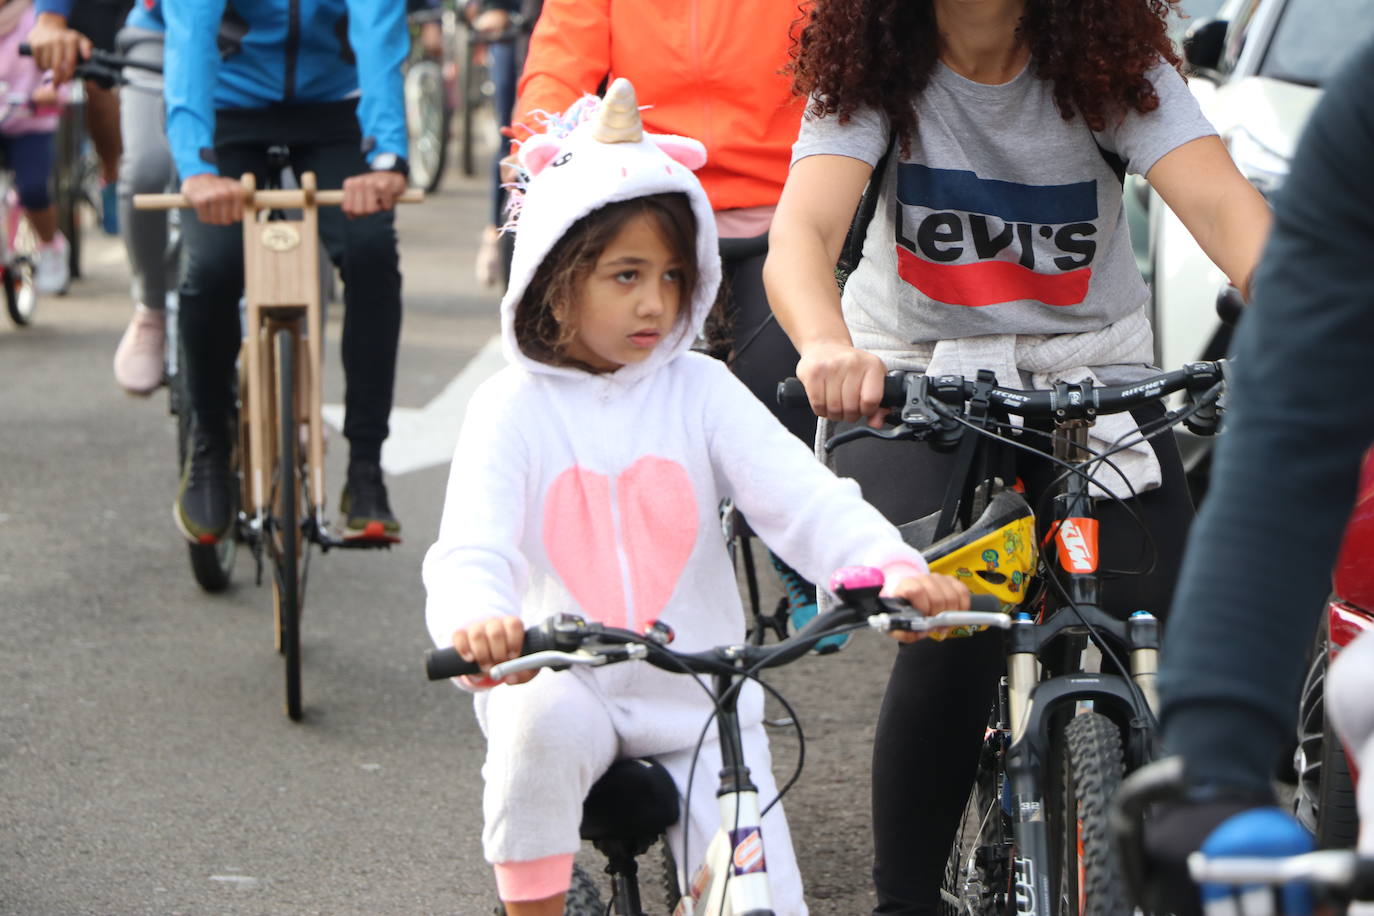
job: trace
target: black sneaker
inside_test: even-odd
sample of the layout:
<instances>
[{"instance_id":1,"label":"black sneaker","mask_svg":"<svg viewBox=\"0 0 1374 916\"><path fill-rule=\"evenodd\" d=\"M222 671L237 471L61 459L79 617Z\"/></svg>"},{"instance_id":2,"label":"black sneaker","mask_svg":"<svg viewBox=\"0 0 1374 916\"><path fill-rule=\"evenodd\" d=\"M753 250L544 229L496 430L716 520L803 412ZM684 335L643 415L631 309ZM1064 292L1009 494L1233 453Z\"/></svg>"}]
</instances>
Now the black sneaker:
<instances>
[{"instance_id":1,"label":"black sneaker","mask_svg":"<svg viewBox=\"0 0 1374 916\"><path fill-rule=\"evenodd\" d=\"M174 518L179 529L190 542L201 544L214 544L230 532L233 520L233 482L230 470L230 449L226 438L208 435L198 429L193 432L189 453L184 466L174 510Z\"/></svg>"},{"instance_id":2,"label":"black sneaker","mask_svg":"<svg viewBox=\"0 0 1374 916\"><path fill-rule=\"evenodd\" d=\"M348 540L363 540L399 542L400 524L391 511L380 465L373 461L357 460L350 462L346 484L341 497L340 510L345 517L344 538Z\"/></svg>"}]
</instances>

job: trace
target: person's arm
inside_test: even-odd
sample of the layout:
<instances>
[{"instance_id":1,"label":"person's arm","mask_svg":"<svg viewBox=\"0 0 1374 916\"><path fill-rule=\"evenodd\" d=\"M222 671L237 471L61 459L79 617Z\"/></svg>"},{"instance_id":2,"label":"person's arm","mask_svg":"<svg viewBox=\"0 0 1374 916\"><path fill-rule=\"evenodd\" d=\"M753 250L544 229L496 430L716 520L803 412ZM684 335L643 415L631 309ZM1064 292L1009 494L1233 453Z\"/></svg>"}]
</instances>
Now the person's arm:
<instances>
[{"instance_id":1,"label":"person's arm","mask_svg":"<svg viewBox=\"0 0 1374 916\"><path fill-rule=\"evenodd\" d=\"M425 555L421 572L426 592L426 625L436 647L453 646L454 634L490 619L519 618L528 575L528 562L521 551L526 513L525 499L529 469L528 448L511 417L520 416L500 394L499 386L509 381L499 376L489 381L473 395L461 428L451 468L437 540Z\"/></svg>"},{"instance_id":2,"label":"person's arm","mask_svg":"<svg viewBox=\"0 0 1374 916\"><path fill-rule=\"evenodd\" d=\"M1218 136L1204 136L1183 144L1161 157L1147 173L1146 178L1189 231L1209 258L1224 272L1245 298L1249 299L1251 279L1272 222L1271 212L1263 196L1241 175Z\"/></svg>"},{"instance_id":3,"label":"person's arm","mask_svg":"<svg viewBox=\"0 0 1374 916\"><path fill-rule=\"evenodd\" d=\"M850 565L875 566L888 573L890 588L903 578L923 575L929 570L920 552L904 543L897 529L864 500L854 480L840 478L823 466L806 446L779 423L756 397L724 367L710 366L709 391L702 399L706 437L717 477L758 536L787 563L811 581L824 586L835 569Z\"/></svg>"},{"instance_id":4,"label":"person's arm","mask_svg":"<svg viewBox=\"0 0 1374 916\"><path fill-rule=\"evenodd\" d=\"M406 130L403 91L403 69L408 55L409 41L403 5L387 0L348 0L348 40L356 55L360 97L358 112L366 158L370 164L380 155L389 153L402 158L407 156L408 135Z\"/></svg>"},{"instance_id":5,"label":"person's arm","mask_svg":"<svg viewBox=\"0 0 1374 916\"><path fill-rule=\"evenodd\" d=\"M74 0L38 0L35 4L35 23L26 38L32 49L35 63L41 71L52 71L54 83L60 84L70 79L77 63L88 58L93 50L92 42L85 36L69 28L68 23Z\"/></svg>"},{"instance_id":6,"label":"person's arm","mask_svg":"<svg viewBox=\"0 0 1374 916\"><path fill-rule=\"evenodd\" d=\"M864 189L873 170L866 161L840 155L812 155L798 160L789 172L769 232L769 251L764 268L764 281L772 310L800 355L796 373L806 387L814 413L820 416L851 421L876 415L882 395L884 366L875 355L855 349L842 315L834 268Z\"/></svg>"},{"instance_id":7,"label":"person's arm","mask_svg":"<svg viewBox=\"0 0 1374 916\"><path fill-rule=\"evenodd\" d=\"M1374 174L1367 166L1368 151L1374 144L1374 102L1367 90L1374 77L1374 43L1369 43L1328 85L1297 146L1291 173L1277 193L1274 228L1255 278L1254 301L1235 334L1226 431L1217 443L1208 495L1193 528L1165 636L1160 677L1164 744L1183 755L1198 782L1267 790L1278 751L1293 731L1299 682L1306 667L1305 652L1330 589L1332 567L1355 496L1361 457L1374 437L1374 401L1361 396L1374 346L1374 278L1368 263L1374 244Z\"/></svg>"},{"instance_id":8,"label":"person's arm","mask_svg":"<svg viewBox=\"0 0 1374 916\"><path fill-rule=\"evenodd\" d=\"M535 112L559 113L583 95L594 92L610 70L610 0L549 0L544 6L531 38L517 93L517 100L511 124L512 139L523 140L538 128L531 118Z\"/></svg>"}]
</instances>

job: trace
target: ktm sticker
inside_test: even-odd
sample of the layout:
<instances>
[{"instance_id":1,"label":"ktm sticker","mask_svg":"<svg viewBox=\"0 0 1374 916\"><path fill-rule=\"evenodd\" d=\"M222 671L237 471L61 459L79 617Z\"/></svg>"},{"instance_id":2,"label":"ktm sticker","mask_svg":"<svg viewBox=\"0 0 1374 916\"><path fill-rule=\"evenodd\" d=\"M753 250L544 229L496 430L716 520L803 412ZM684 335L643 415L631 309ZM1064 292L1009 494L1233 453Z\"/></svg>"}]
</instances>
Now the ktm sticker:
<instances>
[{"instance_id":1,"label":"ktm sticker","mask_svg":"<svg viewBox=\"0 0 1374 916\"><path fill-rule=\"evenodd\" d=\"M1060 562L1064 570L1071 573L1092 573L1098 569L1098 520L1089 518L1068 518L1058 523L1055 532Z\"/></svg>"},{"instance_id":2,"label":"ktm sticker","mask_svg":"<svg viewBox=\"0 0 1374 916\"><path fill-rule=\"evenodd\" d=\"M765 871L765 863L762 839L758 829L753 827L730 831L730 836L734 850L733 857L733 872L736 876Z\"/></svg>"}]
</instances>

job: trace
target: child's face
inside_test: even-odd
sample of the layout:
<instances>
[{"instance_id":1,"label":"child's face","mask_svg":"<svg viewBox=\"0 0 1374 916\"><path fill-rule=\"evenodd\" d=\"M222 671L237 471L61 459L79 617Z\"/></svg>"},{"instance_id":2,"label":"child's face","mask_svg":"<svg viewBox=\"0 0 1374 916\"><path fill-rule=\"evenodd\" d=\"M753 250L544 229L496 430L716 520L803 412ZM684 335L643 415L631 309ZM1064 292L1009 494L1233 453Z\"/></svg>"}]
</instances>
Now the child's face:
<instances>
[{"instance_id":1,"label":"child's face","mask_svg":"<svg viewBox=\"0 0 1374 916\"><path fill-rule=\"evenodd\" d=\"M600 371L609 371L644 360L673 330L681 304L682 263L669 247L654 217L643 212L632 217L602 252L592 270L582 282L569 318L576 325L574 338L567 348L567 355Z\"/></svg>"}]
</instances>

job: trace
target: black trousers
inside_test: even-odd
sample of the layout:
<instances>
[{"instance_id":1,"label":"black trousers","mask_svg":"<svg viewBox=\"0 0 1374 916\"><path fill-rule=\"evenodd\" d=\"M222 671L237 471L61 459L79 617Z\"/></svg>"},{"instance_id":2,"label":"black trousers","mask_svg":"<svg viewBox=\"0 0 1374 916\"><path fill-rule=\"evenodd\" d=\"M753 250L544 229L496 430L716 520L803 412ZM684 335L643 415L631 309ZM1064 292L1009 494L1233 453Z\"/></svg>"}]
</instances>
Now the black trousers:
<instances>
[{"instance_id":1,"label":"black trousers","mask_svg":"<svg viewBox=\"0 0 1374 916\"><path fill-rule=\"evenodd\" d=\"M342 334L342 357L345 376L345 437L349 440L351 458L377 460L389 430L401 321L401 280L393 213L388 211L349 220L337 207L319 209L320 232L327 251L343 277L345 311ZM203 428L220 429L232 403L232 376L241 338L237 304L244 286L242 227L203 225L189 209L183 212L183 241L187 257L179 304L179 328L192 407ZM288 143L291 168L297 175L312 170L321 189L340 188L346 178L368 171L352 102L251 111L220 112L215 153L220 174L233 177L252 171L260 188L268 181L268 146Z\"/></svg>"},{"instance_id":2,"label":"black trousers","mask_svg":"<svg viewBox=\"0 0 1374 916\"><path fill-rule=\"evenodd\" d=\"M973 782L981 742L1004 666L1001 634L989 631L967 638L906 644L898 650L879 715L873 750L872 809L875 849L874 877L878 903L874 914L935 914L948 853ZM1150 531L1158 552L1149 574L1106 579L1102 591L1103 608L1122 617L1143 608L1163 617L1167 612L1193 510L1176 442L1169 433L1151 440L1162 468L1162 485L1129 501ZM842 447L835 452L837 473L857 479L864 496L897 525L939 510L949 478L958 470L954 453L937 453L924 443L897 443L866 439ZM1140 525L1121 505L1099 500L1100 548L1103 570L1141 569L1149 559ZM1050 507L1038 498L1051 486L1061 470L1040 456L1018 453L1016 469L1043 524ZM1132 412L1139 424L1159 418L1164 408L1153 405Z\"/></svg>"},{"instance_id":3,"label":"black trousers","mask_svg":"<svg viewBox=\"0 0 1374 916\"><path fill-rule=\"evenodd\" d=\"M777 383L795 374L799 357L790 340L773 315L766 296L762 275L766 249L740 257L725 257L722 262L723 284L726 294L725 313L730 341L725 357L732 371L751 391L791 432L811 447L814 441L816 418L807 408L780 408L776 397Z\"/></svg>"}]
</instances>

